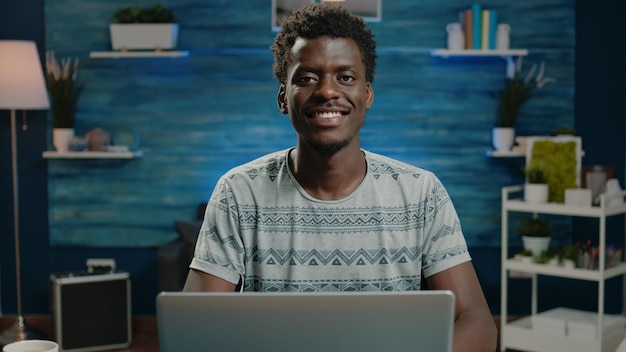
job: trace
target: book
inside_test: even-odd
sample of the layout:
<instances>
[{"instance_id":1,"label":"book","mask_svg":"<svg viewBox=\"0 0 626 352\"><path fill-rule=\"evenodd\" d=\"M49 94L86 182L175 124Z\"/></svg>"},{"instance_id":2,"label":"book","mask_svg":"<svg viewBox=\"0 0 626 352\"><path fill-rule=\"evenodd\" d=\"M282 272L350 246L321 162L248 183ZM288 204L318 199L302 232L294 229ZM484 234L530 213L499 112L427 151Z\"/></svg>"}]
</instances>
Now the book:
<instances>
[{"instance_id":1,"label":"book","mask_svg":"<svg viewBox=\"0 0 626 352\"><path fill-rule=\"evenodd\" d=\"M471 4L472 18L472 48L477 50L481 49L481 36L482 22L481 20L482 16L481 9L482 9L480 4Z\"/></svg>"},{"instance_id":2,"label":"book","mask_svg":"<svg viewBox=\"0 0 626 352\"><path fill-rule=\"evenodd\" d=\"M471 7L461 12L460 16L465 38L465 42L464 49L468 50L469 49L473 49L473 45L472 16L473 16Z\"/></svg>"},{"instance_id":3,"label":"book","mask_svg":"<svg viewBox=\"0 0 626 352\"><path fill-rule=\"evenodd\" d=\"M484 9L481 12L481 26L480 30L481 38L481 44L480 49L483 50L488 50L489 48L489 37L490 15L490 10Z\"/></svg>"},{"instance_id":4,"label":"book","mask_svg":"<svg viewBox=\"0 0 626 352\"><path fill-rule=\"evenodd\" d=\"M492 50L496 49L496 34L498 22L498 12L495 10L490 10L489 23L489 43L488 47L491 51Z\"/></svg>"}]
</instances>

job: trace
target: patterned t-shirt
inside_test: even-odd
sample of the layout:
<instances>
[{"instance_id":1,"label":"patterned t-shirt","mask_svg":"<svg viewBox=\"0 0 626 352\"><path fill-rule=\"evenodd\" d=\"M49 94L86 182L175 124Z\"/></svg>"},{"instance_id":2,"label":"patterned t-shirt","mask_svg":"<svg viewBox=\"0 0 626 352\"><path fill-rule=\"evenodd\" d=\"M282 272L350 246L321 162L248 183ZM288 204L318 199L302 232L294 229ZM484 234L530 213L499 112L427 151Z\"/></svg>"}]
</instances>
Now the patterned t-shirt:
<instances>
[{"instance_id":1,"label":"patterned t-shirt","mask_svg":"<svg viewBox=\"0 0 626 352\"><path fill-rule=\"evenodd\" d=\"M350 195L340 200L324 201L311 197L296 181L288 166L288 149L265 156L231 170L219 179L209 203L190 267L216 276L235 284L243 277L243 289L249 291L395 291L419 290L422 276L427 277L464 262L471 260L456 212L447 192L441 183L431 172L376 154L365 151L368 172L359 187Z\"/></svg>"}]
</instances>

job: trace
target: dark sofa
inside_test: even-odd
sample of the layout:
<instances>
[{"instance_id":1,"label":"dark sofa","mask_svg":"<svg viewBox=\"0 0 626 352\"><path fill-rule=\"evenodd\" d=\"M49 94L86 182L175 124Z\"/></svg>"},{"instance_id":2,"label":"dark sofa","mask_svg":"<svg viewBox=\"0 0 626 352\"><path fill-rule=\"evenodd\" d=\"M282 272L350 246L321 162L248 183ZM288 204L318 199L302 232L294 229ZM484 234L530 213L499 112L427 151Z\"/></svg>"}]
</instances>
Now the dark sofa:
<instances>
[{"instance_id":1,"label":"dark sofa","mask_svg":"<svg viewBox=\"0 0 626 352\"><path fill-rule=\"evenodd\" d=\"M173 223L175 229L178 235L178 238L159 247L157 251L158 279L158 285L159 291L179 291L183 288L187 275L197 239L206 207L206 203L200 203L197 208L197 219L193 221L177 220Z\"/></svg>"}]
</instances>

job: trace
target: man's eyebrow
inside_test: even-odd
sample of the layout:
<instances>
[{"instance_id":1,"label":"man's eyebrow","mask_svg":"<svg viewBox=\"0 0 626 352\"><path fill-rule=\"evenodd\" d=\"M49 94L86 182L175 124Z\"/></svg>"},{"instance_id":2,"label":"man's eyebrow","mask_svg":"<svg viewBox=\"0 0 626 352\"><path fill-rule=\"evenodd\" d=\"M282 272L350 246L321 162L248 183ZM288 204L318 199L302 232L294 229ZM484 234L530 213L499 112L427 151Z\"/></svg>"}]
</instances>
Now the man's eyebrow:
<instances>
[{"instance_id":1,"label":"man's eyebrow","mask_svg":"<svg viewBox=\"0 0 626 352\"><path fill-rule=\"evenodd\" d=\"M310 66L303 65L299 65L296 70L297 71L314 72L318 71L314 68Z\"/></svg>"}]
</instances>

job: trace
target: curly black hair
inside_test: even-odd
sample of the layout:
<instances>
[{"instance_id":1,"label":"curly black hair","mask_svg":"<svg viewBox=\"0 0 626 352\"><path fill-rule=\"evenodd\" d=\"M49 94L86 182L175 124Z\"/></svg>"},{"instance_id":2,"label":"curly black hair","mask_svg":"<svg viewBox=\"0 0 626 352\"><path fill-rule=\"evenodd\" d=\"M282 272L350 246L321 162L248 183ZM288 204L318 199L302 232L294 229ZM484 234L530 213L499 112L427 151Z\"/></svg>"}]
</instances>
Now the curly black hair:
<instances>
[{"instance_id":1,"label":"curly black hair","mask_svg":"<svg viewBox=\"0 0 626 352\"><path fill-rule=\"evenodd\" d=\"M354 15L347 9L339 5L321 2L323 3L315 3L294 11L292 15L281 23L281 30L276 36L274 43L270 48L274 54L273 74L281 84L286 84L287 78L287 68L290 62L290 51L298 37L311 39L325 36L333 38L351 38L356 42L361 54L366 71L366 79L369 83L374 81L374 71L376 63L376 43L371 29L367 28L362 18Z\"/></svg>"}]
</instances>

